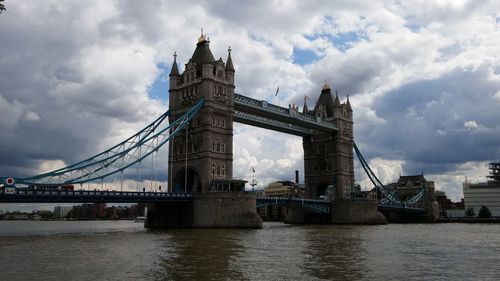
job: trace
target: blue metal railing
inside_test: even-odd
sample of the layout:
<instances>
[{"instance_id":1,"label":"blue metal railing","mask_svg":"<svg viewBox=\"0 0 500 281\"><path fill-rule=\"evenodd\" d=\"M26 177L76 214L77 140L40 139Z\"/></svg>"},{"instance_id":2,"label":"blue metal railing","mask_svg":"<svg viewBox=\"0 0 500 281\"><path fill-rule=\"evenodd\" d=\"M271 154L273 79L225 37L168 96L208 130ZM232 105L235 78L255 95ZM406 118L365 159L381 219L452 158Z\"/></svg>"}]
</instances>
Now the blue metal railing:
<instances>
[{"instance_id":1,"label":"blue metal railing","mask_svg":"<svg viewBox=\"0 0 500 281\"><path fill-rule=\"evenodd\" d=\"M257 199L257 207L262 207L270 205L286 206L293 207L297 207L310 210L316 213L322 213L329 214L332 202L328 200L312 199L297 198L285 197L278 197L258 196Z\"/></svg>"}]
</instances>

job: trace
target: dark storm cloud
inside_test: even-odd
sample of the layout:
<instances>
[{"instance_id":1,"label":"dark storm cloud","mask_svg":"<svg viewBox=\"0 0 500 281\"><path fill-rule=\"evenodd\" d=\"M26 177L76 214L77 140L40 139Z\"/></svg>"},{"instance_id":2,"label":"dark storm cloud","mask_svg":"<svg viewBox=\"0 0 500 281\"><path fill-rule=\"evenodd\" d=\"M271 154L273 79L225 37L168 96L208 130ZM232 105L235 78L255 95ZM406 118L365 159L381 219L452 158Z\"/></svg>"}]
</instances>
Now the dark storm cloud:
<instances>
[{"instance_id":1,"label":"dark storm cloud","mask_svg":"<svg viewBox=\"0 0 500 281\"><path fill-rule=\"evenodd\" d=\"M457 69L435 80L421 80L396 89L375 100L373 107L377 113L387 123L359 132L358 139L365 143L369 143L369 147L378 147L367 151L367 158L382 156L391 159L406 159L405 172L410 173L419 173L423 171L427 173L442 173L453 170L459 165L469 161L488 161L500 159L500 151L497 144L500 139L499 111L500 101L494 96L500 89L500 82L491 78L492 70L488 64L478 68Z\"/></svg>"},{"instance_id":2,"label":"dark storm cloud","mask_svg":"<svg viewBox=\"0 0 500 281\"><path fill-rule=\"evenodd\" d=\"M113 55L123 50L115 41L116 53L105 44L114 37L108 37L103 40L90 22L88 7L71 4L71 9L64 4L58 6L34 4L28 8L19 3L11 6L8 14L2 16L0 27L2 42L0 64L0 176L29 176L36 172L43 161L60 159L70 164L96 153L100 144L110 136L110 130L117 121L133 123L142 121L146 109L141 109L141 105L146 102L138 96L139 90L135 90L142 81L139 73L135 74L126 68L131 62L116 59L120 64L101 75L94 74L104 62L97 54L108 49L108 54Z\"/></svg>"}]
</instances>

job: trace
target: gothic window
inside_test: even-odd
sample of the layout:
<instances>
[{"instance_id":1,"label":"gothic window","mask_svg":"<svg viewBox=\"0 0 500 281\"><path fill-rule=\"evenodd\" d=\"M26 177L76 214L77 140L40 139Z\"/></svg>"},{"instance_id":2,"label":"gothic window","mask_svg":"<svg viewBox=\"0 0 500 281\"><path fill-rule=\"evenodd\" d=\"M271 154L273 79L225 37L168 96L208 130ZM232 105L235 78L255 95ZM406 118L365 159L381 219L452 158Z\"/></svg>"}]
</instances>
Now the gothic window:
<instances>
[{"instance_id":1,"label":"gothic window","mask_svg":"<svg viewBox=\"0 0 500 281\"><path fill-rule=\"evenodd\" d=\"M225 145L223 142L221 145L221 152L224 153L225 153Z\"/></svg>"},{"instance_id":2,"label":"gothic window","mask_svg":"<svg viewBox=\"0 0 500 281\"><path fill-rule=\"evenodd\" d=\"M217 143L216 146L216 152L221 152L221 150L220 143Z\"/></svg>"},{"instance_id":3,"label":"gothic window","mask_svg":"<svg viewBox=\"0 0 500 281\"><path fill-rule=\"evenodd\" d=\"M224 71L220 70L219 69L218 74L219 77L223 77L223 72Z\"/></svg>"},{"instance_id":4,"label":"gothic window","mask_svg":"<svg viewBox=\"0 0 500 281\"><path fill-rule=\"evenodd\" d=\"M225 128L226 126L225 125L225 121L226 120L222 119L222 127Z\"/></svg>"},{"instance_id":5,"label":"gothic window","mask_svg":"<svg viewBox=\"0 0 500 281\"><path fill-rule=\"evenodd\" d=\"M216 170L216 166L215 162L212 162L212 174L215 174Z\"/></svg>"},{"instance_id":6,"label":"gothic window","mask_svg":"<svg viewBox=\"0 0 500 281\"><path fill-rule=\"evenodd\" d=\"M217 175L220 175L221 171L220 167L221 169L220 165L217 165L216 172Z\"/></svg>"},{"instance_id":7,"label":"gothic window","mask_svg":"<svg viewBox=\"0 0 500 281\"><path fill-rule=\"evenodd\" d=\"M221 165L221 174L223 175L227 174L225 172L225 165L223 162Z\"/></svg>"},{"instance_id":8,"label":"gothic window","mask_svg":"<svg viewBox=\"0 0 500 281\"><path fill-rule=\"evenodd\" d=\"M212 152L215 152L215 142L212 142Z\"/></svg>"}]
</instances>

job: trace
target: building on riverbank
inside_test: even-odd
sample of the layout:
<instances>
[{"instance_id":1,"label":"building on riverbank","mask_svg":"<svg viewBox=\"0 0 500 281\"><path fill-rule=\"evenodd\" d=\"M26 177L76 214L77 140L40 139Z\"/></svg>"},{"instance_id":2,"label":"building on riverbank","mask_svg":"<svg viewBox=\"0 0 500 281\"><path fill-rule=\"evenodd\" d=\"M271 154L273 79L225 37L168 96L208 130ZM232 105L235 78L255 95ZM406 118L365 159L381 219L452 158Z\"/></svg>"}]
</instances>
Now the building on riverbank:
<instances>
[{"instance_id":1,"label":"building on riverbank","mask_svg":"<svg viewBox=\"0 0 500 281\"><path fill-rule=\"evenodd\" d=\"M489 163L490 174L487 177L487 181L480 183L471 183L466 180L463 184L463 188L465 209L472 207L477 215L481 206L486 206L490 210L492 217L500 217L500 162Z\"/></svg>"}]
</instances>

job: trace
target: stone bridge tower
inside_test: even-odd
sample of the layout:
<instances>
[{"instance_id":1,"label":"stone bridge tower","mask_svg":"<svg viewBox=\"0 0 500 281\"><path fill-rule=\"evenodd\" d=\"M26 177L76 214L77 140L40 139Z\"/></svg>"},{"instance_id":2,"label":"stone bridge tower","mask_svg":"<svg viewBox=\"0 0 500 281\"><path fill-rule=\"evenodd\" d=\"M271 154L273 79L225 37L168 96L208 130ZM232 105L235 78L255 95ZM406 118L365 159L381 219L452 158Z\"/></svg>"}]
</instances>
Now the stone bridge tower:
<instances>
[{"instance_id":1,"label":"stone bridge tower","mask_svg":"<svg viewBox=\"0 0 500 281\"><path fill-rule=\"evenodd\" d=\"M232 179L233 147L234 85L235 70L231 58L231 49L229 48L226 63L220 58L216 61L209 47L210 40L202 33L198 40L195 51L185 66L184 73L179 73L175 54L170 74L169 99L169 108L171 113L169 118L170 124L181 116L201 99L205 99L205 105L187 127L169 143L169 191L203 193L208 191L212 182Z\"/></svg>"},{"instance_id":2,"label":"stone bridge tower","mask_svg":"<svg viewBox=\"0 0 500 281\"><path fill-rule=\"evenodd\" d=\"M305 182L306 192L306 196L310 198L316 198L327 193L328 187L333 186L335 199L338 200L348 197L354 185L354 179L353 136L353 125L352 110L348 96L346 102L341 105L337 92L334 99L332 96L331 90L326 81L313 111L307 113L316 115L316 117L334 121L339 130L333 134L321 134L303 137ZM303 109L307 110L306 105Z\"/></svg>"}]
</instances>

